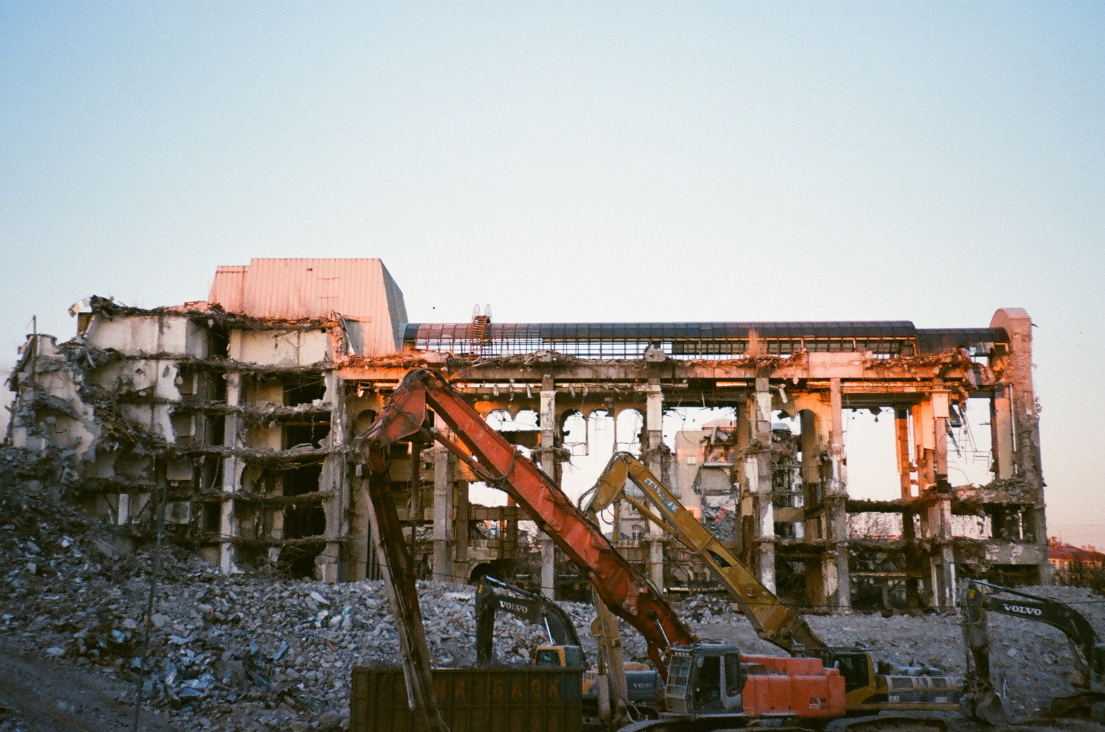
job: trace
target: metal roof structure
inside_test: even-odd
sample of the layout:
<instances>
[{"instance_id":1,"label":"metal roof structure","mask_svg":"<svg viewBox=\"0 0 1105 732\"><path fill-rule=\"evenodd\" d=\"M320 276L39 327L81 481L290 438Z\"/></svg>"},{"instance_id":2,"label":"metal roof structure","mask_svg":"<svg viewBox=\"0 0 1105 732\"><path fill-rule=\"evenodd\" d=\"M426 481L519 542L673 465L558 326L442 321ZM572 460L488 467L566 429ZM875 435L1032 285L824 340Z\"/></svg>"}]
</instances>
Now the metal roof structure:
<instances>
[{"instance_id":1,"label":"metal roof structure","mask_svg":"<svg viewBox=\"0 0 1105 732\"><path fill-rule=\"evenodd\" d=\"M219 266L207 301L223 307L226 311L263 319L288 320L331 319L342 318L355 333L361 355L380 355L396 351L400 325L407 319L402 294L380 259L290 258L254 258L248 266Z\"/></svg>"},{"instance_id":2,"label":"metal roof structure","mask_svg":"<svg viewBox=\"0 0 1105 732\"><path fill-rule=\"evenodd\" d=\"M1009 341L1004 329L918 329L910 321L840 321L830 322L566 323L415 323L406 325L404 340L408 348L465 355L504 356L548 350L585 358L641 358L649 347L657 348L673 358L734 358L752 352L770 355L786 355L798 352L862 351L881 356L912 355Z\"/></svg>"}]
</instances>

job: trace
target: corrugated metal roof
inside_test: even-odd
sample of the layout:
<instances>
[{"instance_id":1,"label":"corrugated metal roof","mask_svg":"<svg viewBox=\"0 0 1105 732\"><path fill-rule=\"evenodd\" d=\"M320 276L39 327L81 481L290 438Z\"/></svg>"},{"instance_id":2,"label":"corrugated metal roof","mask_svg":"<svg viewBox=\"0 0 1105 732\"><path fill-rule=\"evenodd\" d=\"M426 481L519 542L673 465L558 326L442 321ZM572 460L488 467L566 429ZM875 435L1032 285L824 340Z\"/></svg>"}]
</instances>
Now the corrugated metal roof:
<instances>
[{"instance_id":1,"label":"corrugated metal roof","mask_svg":"<svg viewBox=\"0 0 1105 732\"><path fill-rule=\"evenodd\" d=\"M209 297L208 302L212 304L219 304L228 312L242 312L243 304L243 295L247 266L218 266Z\"/></svg>"},{"instance_id":2,"label":"corrugated metal roof","mask_svg":"<svg viewBox=\"0 0 1105 732\"><path fill-rule=\"evenodd\" d=\"M406 318L402 295L380 259L372 258L259 258L244 266L219 266L209 296L209 303L221 305L226 311L262 319L302 320L331 318L336 315L363 324L367 330L364 340L365 356L393 352L397 346L397 331Z\"/></svg>"},{"instance_id":3,"label":"corrugated metal roof","mask_svg":"<svg viewBox=\"0 0 1105 732\"><path fill-rule=\"evenodd\" d=\"M222 305L224 309L253 317L291 320L329 318L335 312L354 319L371 317L382 304L386 307L381 259L253 259L250 265L218 268L208 301Z\"/></svg>"}]
</instances>

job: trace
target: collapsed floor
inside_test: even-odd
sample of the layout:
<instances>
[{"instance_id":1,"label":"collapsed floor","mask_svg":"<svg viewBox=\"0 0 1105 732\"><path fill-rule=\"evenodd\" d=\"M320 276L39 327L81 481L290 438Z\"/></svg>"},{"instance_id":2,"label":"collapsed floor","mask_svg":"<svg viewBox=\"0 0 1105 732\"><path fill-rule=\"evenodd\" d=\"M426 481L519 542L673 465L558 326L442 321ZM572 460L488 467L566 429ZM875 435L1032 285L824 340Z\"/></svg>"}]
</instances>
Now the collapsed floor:
<instances>
[{"instance_id":1,"label":"collapsed floor","mask_svg":"<svg viewBox=\"0 0 1105 732\"><path fill-rule=\"evenodd\" d=\"M394 666L399 647L382 583L373 581L335 585L267 576L224 575L169 545L164 545L152 625L151 648L152 669L143 692L158 712L180 729L272 730L339 729L348 724L348 683L353 665ZM119 682L120 702L131 703L142 652L152 545L136 546L115 527L91 521L67 502L45 463L18 451L2 450L0 460L0 561L7 570L0 580L0 643L44 660L84 669ZM877 656L898 666L927 666L961 676L964 662L958 617L951 615L853 615L808 618L815 631L833 645L862 645L875 649ZM1052 696L1072 691L1069 678L1075 660L1063 634L1048 627L995 616L991 623L996 644L995 674L1013 718L1029 719ZM437 666L474 666L473 587L424 581L419 585L432 656ZM675 608L702 639L735 642L748 651L773 653L721 596L691 596ZM496 624L495 646L498 660L505 664L527 664L530 650L544 640L539 629L503 615ZM1105 609L1100 598L1076 587L1039 590L1075 605L1105 635ZM595 612L585 603L562 603L582 631L589 627ZM629 627L622 628L628 658L646 661L644 643ZM594 639L581 631L587 657L595 659Z\"/></svg>"}]
</instances>

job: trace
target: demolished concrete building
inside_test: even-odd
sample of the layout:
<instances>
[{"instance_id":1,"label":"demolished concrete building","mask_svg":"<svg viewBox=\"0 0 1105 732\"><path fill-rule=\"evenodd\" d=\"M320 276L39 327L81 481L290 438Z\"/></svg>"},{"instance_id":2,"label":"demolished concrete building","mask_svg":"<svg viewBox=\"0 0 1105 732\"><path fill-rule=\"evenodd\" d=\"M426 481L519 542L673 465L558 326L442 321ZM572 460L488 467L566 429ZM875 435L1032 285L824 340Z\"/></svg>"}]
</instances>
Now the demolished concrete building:
<instances>
[{"instance_id":1,"label":"demolished concrete building","mask_svg":"<svg viewBox=\"0 0 1105 732\"><path fill-rule=\"evenodd\" d=\"M14 393L9 443L57 455L70 468L75 494L87 509L136 534L150 529L155 497L165 495L170 535L226 571L266 563L328 581L359 580L378 572L370 535L367 488L352 453L407 369L424 366L441 369L481 414L535 412L537 430L508 434L559 481L566 461L565 422L574 415L641 413L640 453L756 571L764 583L803 607L828 611L849 609L862 583L898 587L912 606L954 607L956 578L971 575L1033 584L1047 579L1048 558L1036 404L1031 373L1031 319L1022 309L998 309L988 328L918 329L908 322L499 324L482 314L465 323L408 323L402 292L378 259L254 259L248 266L218 267L208 300L147 311L94 297L77 309L77 337L62 343L47 335L29 337L8 382ZM531 584L553 595L563 582L551 541L518 530L525 517L517 506L480 506L470 499L471 474L443 449L412 450L393 457L390 472L399 510L425 577L462 582L488 570L517 578L532 560ZM843 415L858 409L893 413L899 477L895 500L863 501L848 496ZM621 551L659 586L674 590L709 578L669 539L624 505L615 512L612 534ZM948 479L949 426L961 419L967 399L986 399L990 410L992 480L986 485L951 486ZM679 403L731 409L733 420L677 437L673 453L661 437L665 409ZM875 539L849 535L848 518L865 512L900 516L900 535ZM959 536L952 530L955 515L979 517L986 529L980 537ZM796 432L778 429L779 418L792 418Z\"/></svg>"}]
</instances>

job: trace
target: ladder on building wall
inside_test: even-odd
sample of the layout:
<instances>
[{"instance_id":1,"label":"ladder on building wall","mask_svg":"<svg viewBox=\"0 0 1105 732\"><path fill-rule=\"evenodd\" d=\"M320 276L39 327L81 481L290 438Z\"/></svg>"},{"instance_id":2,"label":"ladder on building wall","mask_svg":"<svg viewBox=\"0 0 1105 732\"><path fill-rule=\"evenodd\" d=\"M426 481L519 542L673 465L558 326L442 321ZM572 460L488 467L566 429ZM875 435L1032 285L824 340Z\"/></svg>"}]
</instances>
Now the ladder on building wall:
<instances>
[{"instance_id":1,"label":"ladder on building wall","mask_svg":"<svg viewBox=\"0 0 1105 732\"><path fill-rule=\"evenodd\" d=\"M491 320L491 308L489 304L487 305L484 313L480 313L479 305L477 304L474 309L472 318L472 322L469 333L469 353L477 356L482 355L483 344L487 339L489 327Z\"/></svg>"}]
</instances>

